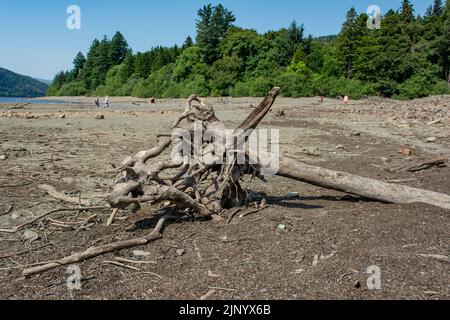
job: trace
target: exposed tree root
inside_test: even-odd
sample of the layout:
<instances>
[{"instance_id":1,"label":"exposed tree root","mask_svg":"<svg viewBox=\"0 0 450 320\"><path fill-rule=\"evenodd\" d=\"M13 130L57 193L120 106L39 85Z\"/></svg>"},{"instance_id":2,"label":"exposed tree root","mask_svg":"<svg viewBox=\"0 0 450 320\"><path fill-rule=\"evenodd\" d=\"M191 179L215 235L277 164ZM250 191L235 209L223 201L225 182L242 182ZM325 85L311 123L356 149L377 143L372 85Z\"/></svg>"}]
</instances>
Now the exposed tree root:
<instances>
[{"instance_id":1,"label":"exposed tree root","mask_svg":"<svg viewBox=\"0 0 450 320\"><path fill-rule=\"evenodd\" d=\"M20 225L14 227L10 229L0 229L0 232L9 233L14 233L22 230L26 227L35 223L43 219L52 214L60 212L70 212L94 210L109 210L109 208L105 207L79 207L77 208L65 208L52 210L45 213L39 216L35 217L35 218Z\"/></svg>"},{"instance_id":2,"label":"exposed tree root","mask_svg":"<svg viewBox=\"0 0 450 320\"><path fill-rule=\"evenodd\" d=\"M55 199L60 200L67 203L74 204L79 204L83 206L91 206L91 203L88 201L82 200L77 197L71 197L59 192L52 186L43 184L44 185L39 185L39 189L40 189L44 191L51 197Z\"/></svg>"}]
</instances>

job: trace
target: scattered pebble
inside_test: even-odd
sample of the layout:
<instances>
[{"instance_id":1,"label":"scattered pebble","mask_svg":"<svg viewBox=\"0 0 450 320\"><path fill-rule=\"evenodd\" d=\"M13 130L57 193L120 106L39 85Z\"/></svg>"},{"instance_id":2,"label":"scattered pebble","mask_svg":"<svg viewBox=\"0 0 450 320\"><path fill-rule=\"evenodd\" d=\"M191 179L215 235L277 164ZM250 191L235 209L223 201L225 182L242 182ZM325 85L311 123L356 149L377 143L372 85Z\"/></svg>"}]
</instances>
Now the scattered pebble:
<instances>
[{"instance_id":1,"label":"scattered pebble","mask_svg":"<svg viewBox=\"0 0 450 320\"><path fill-rule=\"evenodd\" d=\"M39 234L37 232L30 230L28 230L23 233L22 238L23 240L32 242L39 239Z\"/></svg>"},{"instance_id":2,"label":"scattered pebble","mask_svg":"<svg viewBox=\"0 0 450 320\"><path fill-rule=\"evenodd\" d=\"M186 252L186 250L184 249L178 249L177 251L176 249L176 254L179 256L181 256L185 254Z\"/></svg>"},{"instance_id":3,"label":"scattered pebble","mask_svg":"<svg viewBox=\"0 0 450 320\"><path fill-rule=\"evenodd\" d=\"M319 149L318 148L314 148L310 147L312 148L307 148L303 150L307 155L319 157L321 156L321 153Z\"/></svg>"},{"instance_id":4,"label":"scattered pebble","mask_svg":"<svg viewBox=\"0 0 450 320\"><path fill-rule=\"evenodd\" d=\"M267 203L267 199L266 198L262 199L262 200L259 205L258 208L262 208L266 207Z\"/></svg>"},{"instance_id":5,"label":"scattered pebble","mask_svg":"<svg viewBox=\"0 0 450 320\"><path fill-rule=\"evenodd\" d=\"M407 156L411 156L412 154L412 153L411 149L407 148L406 148L399 150L399 153L404 155Z\"/></svg>"},{"instance_id":6,"label":"scattered pebble","mask_svg":"<svg viewBox=\"0 0 450 320\"><path fill-rule=\"evenodd\" d=\"M345 149L344 148L344 146L340 144L341 145L337 145L336 148L336 149L341 150Z\"/></svg>"},{"instance_id":7,"label":"scattered pebble","mask_svg":"<svg viewBox=\"0 0 450 320\"><path fill-rule=\"evenodd\" d=\"M358 279L353 285L354 288L356 289L360 289L362 286L360 281Z\"/></svg>"},{"instance_id":8,"label":"scattered pebble","mask_svg":"<svg viewBox=\"0 0 450 320\"><path fill-rule=\"evenodd\" d=\"M280 109L276 111L275 116L278 117L284 117L286 114L284 110L282 109Z\"/></svg>"},{"instance_id":9,"label":"scattered pebble","mask_svg":"<svg viewBox=\"0 0 450 320\"><path fill-rule=\"evenodd\" d=\"M215 278L220 277L219 275L215 274L210 270L208 270L208 277L217 277Z\"/></svg>"},{"instance_id":10,"label":"scattered pebble","mask_svg":"<svg viewBox=\"0 0 450 320\"><path fill-rule=\"evenodd\" d=\"M98 115L94 118L97 120L104 120L105 118L105 116L103 115Z\"/></svg>"},{"instance_id":11,"label":"scattered pebble","mask_svg":"<svg viewBox=\"0 0 450 320\"><path fill-rule=\"evenodd\" d=\"M201 300L207 300L213 296L216 292L215 290L211 290L209 291L204 295L199 299Z\"/></svg>"},{"instance_id":12,"label":"scattered pebble","mask_svg":"<svg viewBox=\"0 0 450 320\"><path fill-rule=\"evenodd\" d=\"M427 138L427 142L429 143L432 143L437 141L437 138L435 137L431 137Z\"/></svg>"},{"instance_id":13,"label":"scattered pebble","mask_svg":"<svg viewBox=\"0 0 450 320\"><path fill-rule=\"evenodd\" d=\"M282 224L281 224L279 225L278 225L277 229L280 230L286 230L286 225Z\"/></svg>"},{"instance_id":14,"label":"scattered pebble","mask_svg":"<svg viewBox=\"0 0 450 320\"><path fill-rule=\"evenodd\" d=\"M12 212L11 218L14 222L15 221L19 220L23 218L23 215L22 214L18 212L14 212L13 214Z\"/></svg>"},{"instance_id":15,"label":"scattered pebble","mask_svg":"<svg viewBox=\"0 0 450 320\"><path fill-rule=\"evenodd\" d=\"M287 194L287 197L290 198L295 198L299 197L299 193L297 192L291 192Z\"/></svg>"},{"instance_id":16,"label":"scattered pebble","mask_svg":"<svg viewBox=\"0 0 450 320\"><path fill-rule=\"evenodd\" d=\"M6 160L6 155L0 155L0 160Z\"/></svg>"}]
</instances>

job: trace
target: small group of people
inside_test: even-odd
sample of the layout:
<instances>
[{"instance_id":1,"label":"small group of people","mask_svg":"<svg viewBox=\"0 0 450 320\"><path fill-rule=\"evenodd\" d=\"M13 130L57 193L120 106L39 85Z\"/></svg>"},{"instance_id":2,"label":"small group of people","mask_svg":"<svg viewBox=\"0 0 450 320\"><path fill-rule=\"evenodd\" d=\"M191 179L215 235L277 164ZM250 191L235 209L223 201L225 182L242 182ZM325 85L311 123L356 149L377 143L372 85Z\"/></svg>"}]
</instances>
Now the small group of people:
<instances>
[{"instance_id":1,"label":"small group of people","mask_svg":"<svg viewBox=\"0 0 450 320\"><path fill-rule=\"evenodd\" d=\"M340 101L341 99L346 107L349 104L350 100L349 96L347 96L341 97L343 96L339 97L340 99ZM324 96L320 96L319 102L322 103L324 102Z\"/></svg>"},{"instance_id":2,"label":"small group of people","mask_svg":"<svg viewBox=\"0 0 450 320\"><path fill-rule=\"evenodd\" d=\"M106 96L104 99L104 109L109 108L110 105L109 100L109 96ZM97 96L95 100L95 105L97 109L100 108L100 98ZM150 105L155 106L156 104L156 99L153 97L152 96L149 100Z\"/></svg>"},{"instance_id":3,"label":"small group of people","mask_svg":"<svg viewBox=\"0 0 450 320\"><path fill-rule=\"evenodd\" d=\"M109 98L107 95L104 100L104 108L109 108ZM95 102L96 108L100 108L100 98L97 96L95 100Z\"/></svg>"}]
</instances>

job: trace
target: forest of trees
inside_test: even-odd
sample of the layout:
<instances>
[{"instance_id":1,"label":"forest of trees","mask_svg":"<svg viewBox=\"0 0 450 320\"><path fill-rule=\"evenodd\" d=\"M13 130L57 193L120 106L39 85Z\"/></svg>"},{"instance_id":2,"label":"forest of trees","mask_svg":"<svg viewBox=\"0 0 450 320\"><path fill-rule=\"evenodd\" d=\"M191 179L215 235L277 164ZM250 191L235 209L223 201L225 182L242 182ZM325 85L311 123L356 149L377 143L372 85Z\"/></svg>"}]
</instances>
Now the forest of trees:
<instances>
[{"instance_id":1,"label":"forest of trees","mask_svg":"<svg viewBox=\"0 0 450 320\"><path fill-rule=\"evenodd\" d=\"M244 29L234 25L236 19L234 14L221 5L207 5L199 10L196 22L197 32L195 39L188 37L182 47L156 47L147 52L133 53L122 34L117 32L112 39L94 40L86 56L80 53L75 57L73 70L58 73L46 95L106 95L169 98L184 98L193 93L203 96L263 96L273 86L281 86L283 96L335 96L348 95L354 98L377 95L402 99L409 99L431 95L449 93L450 63L450 1L435 0L423 16L416 15L410 0L403 0L398 11L389 10L382 18L380 29L368 29L367 24L368 16L351 8L338 36L316 38L305 36L303 26L293 22L286 28L261 34L251 29Z\"/></svg>"},{"instance_id":2,"label":"forest of trees","mask_svg":"<svg viewBox=\"0 0 450 320\"><path fill-rule=\"evenodd\" d=\"M26 76L18 74L4 68L0 68L0 97L25 97L30 98L44 96L48 87L48 85L36 79Z\"/></svg>"}]
</instances>

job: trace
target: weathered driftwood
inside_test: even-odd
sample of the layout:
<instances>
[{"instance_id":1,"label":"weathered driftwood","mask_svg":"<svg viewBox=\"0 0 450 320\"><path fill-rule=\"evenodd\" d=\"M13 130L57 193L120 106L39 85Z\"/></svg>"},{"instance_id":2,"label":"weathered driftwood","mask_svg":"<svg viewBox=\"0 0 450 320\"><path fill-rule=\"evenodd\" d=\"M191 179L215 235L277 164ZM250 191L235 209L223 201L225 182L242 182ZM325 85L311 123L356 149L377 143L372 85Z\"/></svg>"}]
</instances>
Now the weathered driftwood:
<instances>
[{"instance_id":1,"label":"weathered driftwood","mask_svg":"<svg viewBox=\"0 0 450 320\"><path fill-rule=\"evenodd\" d=\"M67 203L74 204L78 204L84 206L91 206L91 205L90 201L82 200L78 197L71 197L62 193L57 191L53 186L43 184L38 186L41 190L45 191L49 196L55 199L60 200Z\"/></svg>"},{"instance_id":2,"label":"weathered driftwood","mask_svg":"<svg viewBox=\"0 0 450 320\"><path fill-rule=\"evenodd\" d=\"M215 116L214 109L196 96L189 97L185 112L172 125L173 130L179 129L182 121L186 120L214 133L213 137L200 137L201 151L193 150L187 157L183 152L182 144L177 144L175 150L184 161L167 160L158 162L154 159L160 156L172 145L180 142L169 133L158 135L159 141L158 145L152 149L140 152L126 159L119 168L120 174L116 179L109 200L111 207L121 209L134 205L137 210L142 203L160 203L179 208L180 215L187 214L199 217L210 217L219 214L226 208L241 207L246 201L247 194L241 186L242 178L247 175L266 181L262 173L269 164L262 164L250 150L236 150L233 145L237 141L246 141L248 137L245 132L256 128L271 109L280 89L274 87L259 105L232 134L232 139L225 139L227 134L225 125ZM276 175L330 189L388 203L408 204L413 203L425 203L450 210L450 196L444 194L388 183L309 165L284 157L280 157L280 167ZM61 266L86 260L109 252L146 244L159 238L167 216L163 216L154 231L147 237L118 242L91 248L86 251L40 266L25 270L23 274L27 276L39 273ZM200 156L209 154L220 160L229 160L207 162ZM245 159L244 163L237 161L241 155ZM232 141L231 149L224 141Z\"/></svg>"},{"instance_id":3,"label":"weathered driftwood","mask_svg":"<svg viewBox=\"0 0 450 320\"><path fill-rule=\"evenodd\" d=\"M309 165L283 157L280 162L280 169L277 175L328 189L347 193L382 202L400 204L425 203L434 206L446 209L450 209L450 196L445 194L435 192L401 185L383 182L354 175L348 173L335 171Z\"/></svg>"},{"instance_id":4,"label":"weathered driftwood","mask_svg":"<svg viewBox=\"0 0 450 320\"><path fill-rule=\"evenodd\" d=\"M22 273L25 277L40 273L66 265L68 265L84 261L107 253L124 249L137 246L145 245L156 240L160 239L162 235L161 231L168 217L164 215L159 221L157 225L149 235L144 237L112 243L97 247L92 247L83 252L77 253L59 260L49 262L40 266L33 267L25 270Z\"/></svg>"},{"instance_id":5,"label":"weathered driftwood","mask_svg":"<svg viewBox=\"0 0 450 320\"><path fill-rule=\"evenodd\" d=\"M242 206L246 196L240 184L243 175L251 175L264 179L261 175L262 163L253 164L249 161L243 165L233 161L238 155L233 153L231 160L222 165L210 165L201 162L194 153L186 163L173 163L171 160L155 164L153 159L161 155L174 141L167 135L162 135L158 146L150 150L141 152L125 160L121 167L122 175L118 180L110 199L111 206L119 208L146 202L170 201L178 207L205 216L219 213L225 208ZM334 190L388 203L408 204L413 203L425 203L450 210L450 196L431 191L413 188L396 184L392 184L309 165L280 156L280 168L276 175ZM185 113L173 124L173 129L177 129L182 120L198 121L206 129L215 131L218 136L225 137L227 128L215 116L213 108L195 96L189 98ZM234 140L247 139L242 133L256 128L269 111L277 96L280 88L273 88L263 101L234 132ZM227 147L221 139L210 141L204 138L202 154L211 149L215 151L215 155L225 159ZM164 170L178 168L178 174L172 178L160 176ZM246 160L251 157L247 149ZM192 165L192 159L195 159L196 167Z\"/></svg>"},{"instance_id":6,"label":"weathered driftwood","mask_svg":"<svg viewBox=\"0 0 450 320\"><path fill-rule=\"evenodd\" d=\"M445 167L447 166L448 158L446 157L442 157L440 158L429 160L427 161L417 165L411 166L405 169L405 171L414 172L431 169L431 168L436 167Z\"/></svg>"}]
</instances>

